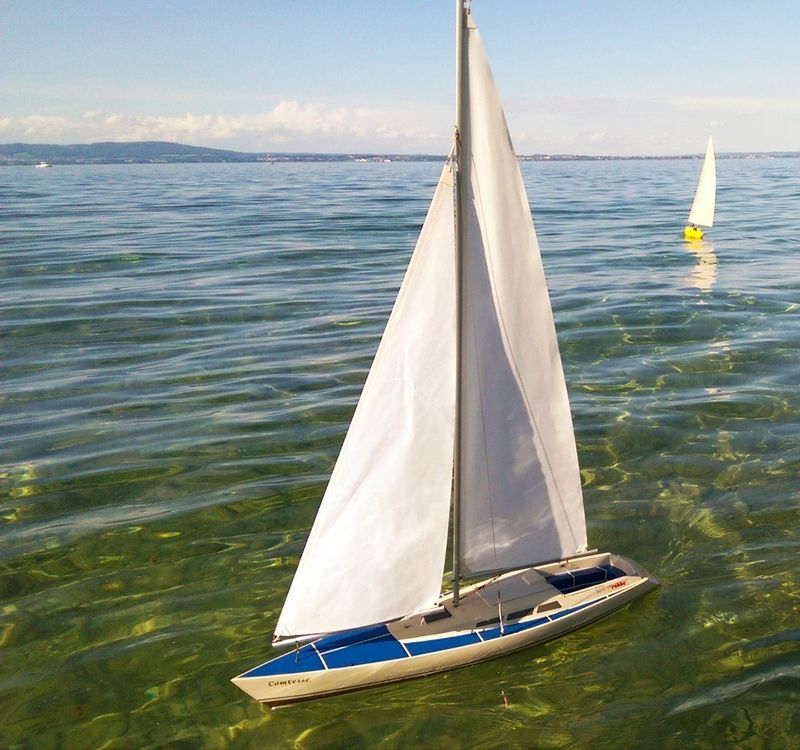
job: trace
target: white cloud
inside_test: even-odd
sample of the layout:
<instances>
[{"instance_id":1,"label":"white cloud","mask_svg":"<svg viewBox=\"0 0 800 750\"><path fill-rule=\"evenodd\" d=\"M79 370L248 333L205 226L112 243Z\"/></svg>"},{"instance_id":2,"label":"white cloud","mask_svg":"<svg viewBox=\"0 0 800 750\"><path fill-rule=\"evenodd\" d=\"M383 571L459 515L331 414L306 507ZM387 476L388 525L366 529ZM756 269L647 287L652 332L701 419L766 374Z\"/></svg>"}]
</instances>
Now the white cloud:
<instances>
[{"instance_id":1,"label":"white cloud","mask_svg":"<svg viewBox=\"0 0 800 750\"><path fill-rule=\"evenodd\" d=\"M670 97L662 100L679 110L686 111L715 111L739 114L758 114L763 113L800 114L800 99L768 98L720 97L685 96L687 97Z\"/></svg>"},{"instance_id":2,"label":"white cloud","mask_svg":"<svg viewBox=\"0 0 800 750\"><path fill-rule=\"evenodd\" d=\"M389 107L331 106L285 99L266 112L228 115L186 113L181 115L136 115L91 111L72 117L35 115L17 117L0 115L0 141L75 143L110 140L115 141L162 140L251 151L275 151L443 153L448 149L452 126L451 103L423 108L401 105ZM657 155L699 153L711 128L719 151L800 150L800 99L769 99L678 97L554 97L510 100L505 103L512 137L518 153L572 153L626 155L644 154Z\"/></svg>"},{"instance_id":3,"label":"white cloud","mask_svg":"<svg viewBox=\"0 0 800 750\"><path fill-rule=\"evenodd\" d=\"M510 100L507 104L509 124L517 151L521 153L572 153L622 155L660 155L700 153L711 128L718 151L763 151L800 150L800 99L754 99L727 97L550 97L550 98Z\"/></svg>"},{"instance_id":4,"label":"white cloud","mask_svg":"<svg viewBox=\"0 0 800 750\"><path fill-rule=\"evenodd\" d=\"M0 135L6 140L43 141L69 143L113 140L117 141L161 140L255 150L361 150L372 149L401 151L429 147L435 152L445 149L449 132L447 127L436 127L436 112L420 113L409 108L325 107L321 105L288 100L279 102L271 111L256 114L216 115L187 113L179 116L127 115L89 111L76 118L34 115L0 118Z\"/></svg>"}]
</instances>

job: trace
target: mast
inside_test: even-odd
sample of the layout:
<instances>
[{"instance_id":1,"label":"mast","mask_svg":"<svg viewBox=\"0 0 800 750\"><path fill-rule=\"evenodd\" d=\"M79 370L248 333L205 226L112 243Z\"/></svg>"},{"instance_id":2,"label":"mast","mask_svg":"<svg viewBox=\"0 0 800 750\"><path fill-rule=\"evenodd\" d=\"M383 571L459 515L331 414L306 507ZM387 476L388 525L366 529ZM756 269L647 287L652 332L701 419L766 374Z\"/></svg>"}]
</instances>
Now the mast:
<instances>
[{"instance_id":1,"label":"mast","mask_svg":"<svg viewBox=\"0 0 800 750\"><path fill-rule=\"evenodd\" d=\"M466 51L467 16L469 12L469 0L456 0L456 114L454 163L455 167L454 194L455 250L456 355L454 449L453 484L453 606L459 606L460 558L460 525L461 457L461 422L463 307L462 297L464 217L463 205L465 172L463 168L462 136L467 117L466 112L468 102L465 95Z\"/></svg>"}]
</instances>

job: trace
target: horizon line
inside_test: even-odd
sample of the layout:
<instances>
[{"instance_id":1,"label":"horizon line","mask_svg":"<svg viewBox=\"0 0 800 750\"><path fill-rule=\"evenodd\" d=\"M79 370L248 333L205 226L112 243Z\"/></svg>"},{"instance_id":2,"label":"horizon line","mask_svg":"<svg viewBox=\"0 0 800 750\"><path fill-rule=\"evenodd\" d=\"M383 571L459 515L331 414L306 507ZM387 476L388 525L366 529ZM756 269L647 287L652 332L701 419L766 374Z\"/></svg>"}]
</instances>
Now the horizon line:
<instances>
[{"instance_id":1,"label":"horizon line","mask_svg":"<svg viewBox=\"0 0 800 750\"><path fill-rule=\"evenodd\" d=\"M0 144L0 164L11 159L20 160L21 154L15 157L14 152L2 154L3 150L13 149L17 152L42 149L55 149L80 150L106 146L120 147L124 150L145 146L174 146L190 150L183 155L188 156L191 152L204 153L209 156L216 154L220 157L226 155L249 158L256 160L270 159L285 160L298 159L307 161L315 159L358 159L423 160L442 160L447 154L398 152L356 151L248 151L210 146L199 146L174 141L142 140L138 141L98 141L68 144L12 142ZM549 153L545 152L516 153L517 159L538 161L557 160L662 160L703 158L703 152L687 154L632 154L624 155L602 154L589 154L574 152ZM784 156L800 156L800 151L783 150L757 151L739 151L717 152L715 157L733 159ZM103 158L100 154L92 156L86 154L84 158ZM179 157L179 154L165 154L161 157ZM153 159L143 156L148 162ZM123 158L120 154L114 158Z\"/></svg>"}]
</instances>

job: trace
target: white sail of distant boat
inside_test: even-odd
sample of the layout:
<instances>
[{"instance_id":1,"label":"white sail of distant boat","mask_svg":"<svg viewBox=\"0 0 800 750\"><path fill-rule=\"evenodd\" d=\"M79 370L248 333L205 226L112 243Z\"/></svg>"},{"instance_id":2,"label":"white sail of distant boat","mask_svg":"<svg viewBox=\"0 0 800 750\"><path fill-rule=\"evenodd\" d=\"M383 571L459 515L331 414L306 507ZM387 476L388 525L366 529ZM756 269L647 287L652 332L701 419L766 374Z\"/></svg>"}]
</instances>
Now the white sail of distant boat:
<instances>
[{"instance_id":1,"label":"white sail of distant boat","mask_svg":"<svg viewBox=\"0 0 800 750\"><path fill-rule=\"evenodd\" d=\"M702 237L702 232L696 228L702 226L711 228L713 224L715 208L716 180L715 160L712 140L709 136L707 147L694 198L689 214L688 221L689 225L686 229L687 236L691 234L700 236L692 236L691 239L698 239ZM689 232L693 228L696 232Z\"/></svg>"},{"instance_id":2,"label":"white sail of distant boat","mask_svg":"<svg viewBox=\"0 0 800 750\"><path fill-rule=\"evenodd\" d=\"M277 706L396 681L475 662L546 640L599 617L654 588L658 582L636 563L611 553L588 553L581 483L568 398L541 259L522 178L488 62L468 5L457 1L457 127L452 150L439 179L432 203L275 629L276 643L294 643L297 649L237 676L233 682L256 699ZM441 591L450 528L453 592Z\"/></svg>"}]
</instances>

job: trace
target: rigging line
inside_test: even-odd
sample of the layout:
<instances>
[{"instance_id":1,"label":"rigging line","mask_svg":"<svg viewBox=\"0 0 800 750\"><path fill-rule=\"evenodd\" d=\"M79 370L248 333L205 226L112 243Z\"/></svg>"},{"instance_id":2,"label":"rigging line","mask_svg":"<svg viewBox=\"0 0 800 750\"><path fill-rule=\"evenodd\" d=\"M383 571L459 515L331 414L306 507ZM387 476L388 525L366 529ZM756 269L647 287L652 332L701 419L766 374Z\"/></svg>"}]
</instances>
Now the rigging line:
<instances>
[{"instance_id":1,"label":"rigging line","mask_svg":"<svg viewBox=\"0 0 800 750\"><path fill-rule=\"evenodd\" d=\"M506 348L530 416L533 421L538 435L542 435L536 417L531 405L526 389L524 387L520 368L510 344L510 339L501 306L497 303L495 307L504 336L504 340L507 344ZM540 440L541 447L556 489L557 496L565 519L569 528L573 543L577 542L577 538L567 511L564 499L545 444ZM494 269L491 260L491 253L485 253L487 264L487 269L493 283L492 289L496 288ZM470 174L474 175L474 180L480 195L480 186L477 170L472 169ZM486 225L482 202L480 202L483 226ZM547 290L545 277L545 290L549 300L549 294ZM472 154L473 164L475 160L474 154ZM518 180L522 181L521 173ZM490 243L486 242L487 250ZM560 351L559 353L559 365L560 363ZM527 194L525 193L526 199L527 204ZM530 208L528 204L528 212Z\"/></svg>"}]
</instances>

